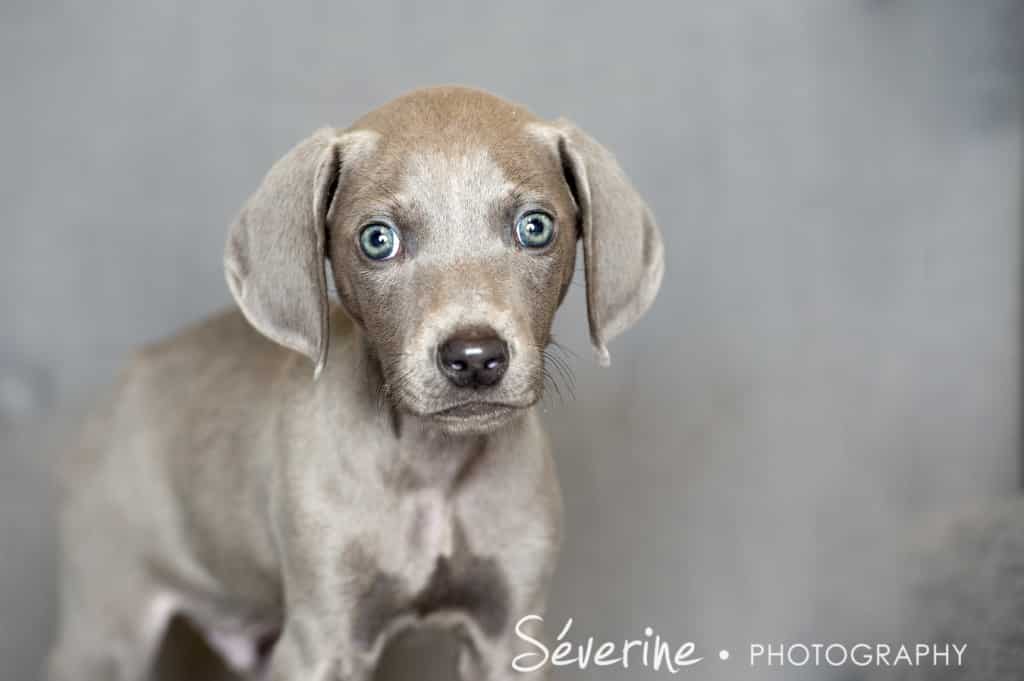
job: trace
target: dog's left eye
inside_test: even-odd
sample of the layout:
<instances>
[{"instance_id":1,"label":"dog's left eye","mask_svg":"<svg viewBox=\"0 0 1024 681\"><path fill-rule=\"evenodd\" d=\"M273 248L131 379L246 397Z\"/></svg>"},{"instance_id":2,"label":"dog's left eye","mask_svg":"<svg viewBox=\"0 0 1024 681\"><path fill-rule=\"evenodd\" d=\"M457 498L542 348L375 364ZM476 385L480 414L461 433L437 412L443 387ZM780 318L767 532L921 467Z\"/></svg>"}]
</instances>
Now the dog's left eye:
<instances>
[{"instance_id":1,"label":"dog's left eye","mask_svg":"<svg viewBox=\"0 0 1024 681\"><path fill-rule=\"evenodd\" d=\"M550 243L554 234L554 219L546 213L538 211L534 211L525 214L518 219L515 228L516 239L524 248L542 248Z\"/></svg>"},{"instance_id":2,"label":"dog's left eye","mask_svg":"<svg viewBox=\"0 0 1024 681\"><path fill-rule=\"evenodd\" d=\"M392 258L398 253L400 241L397 230L389 225L382 223L372 223L362 229L359 240L361 249L367 257L373 260L386 260Z\"/></svg>"}]
</instances>

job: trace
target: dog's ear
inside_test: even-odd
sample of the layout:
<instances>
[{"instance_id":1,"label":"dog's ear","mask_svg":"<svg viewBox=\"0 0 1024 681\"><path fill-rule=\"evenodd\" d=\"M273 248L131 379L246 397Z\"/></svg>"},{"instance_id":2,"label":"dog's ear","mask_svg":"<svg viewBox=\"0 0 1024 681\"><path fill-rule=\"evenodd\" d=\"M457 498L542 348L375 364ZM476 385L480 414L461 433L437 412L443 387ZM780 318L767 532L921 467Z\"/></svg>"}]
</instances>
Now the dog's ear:
<instances>
[{"instance_id":1,"label":"dog's ear","mask_svg":"<svg viewBox=\"0 0 1024 681\"><path fill-rule=\"evenodd\" d=\"M328 349L328 308L324 260L326 215L339 180L343 139L333 130L323 129L299 144L273 165L256 192L247 200L229 231L224 260L226 279L232 294L248 321L259 331L275 342L306 355L314 362L316 377L325 365Z\"/></svg>"},{"instance_id":2,"label":"dog's ear","mask_svg":"<svg viewBox=\"0 0 1024 681\"><path fill-rule=\"evenodd\" d=\"M663 245L659 229L648 206L635 189L609 150L568 121L561 119L554 123L558 131L558 150L567 182L577 204L580 236L583 245L588 315L591 340L599 363L607 367L610 361L606 343L628 328L642 316L653 302L661 283L664 267Z\"/></svg>"}]
</instances>

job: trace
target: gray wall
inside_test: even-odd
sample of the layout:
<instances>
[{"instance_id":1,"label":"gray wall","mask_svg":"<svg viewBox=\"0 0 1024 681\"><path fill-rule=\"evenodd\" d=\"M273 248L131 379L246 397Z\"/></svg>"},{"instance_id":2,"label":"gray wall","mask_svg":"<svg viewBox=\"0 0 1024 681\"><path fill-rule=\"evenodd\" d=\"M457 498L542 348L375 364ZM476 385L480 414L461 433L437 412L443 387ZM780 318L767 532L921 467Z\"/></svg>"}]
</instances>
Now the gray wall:
<instances>
[{"instance_id":1,"label":"gray wall","mask_svg":"<svg viewBox=\"0 0 1024 681\"><path fill-rule=\"evenodd\" d=\"M319 124L345 124L362 112L416 85L453 82L485 87L550 116L568 115L612 148L648 197L664 228L669 267L658 303L633 332L612 345L612 369L600 370L590 360L579 286L561 312L556 335L575 352L576 399L546 404L567 501L568 537L548 621L574 616L579 634L635 638L647 623L676 640L695 639L706 651L827 631L846 633L887 626L901 555L923 513L1014 490L1017 478L1021 166L1021 6L1008 0L971 3L910 1L665 3L642 10L587 2L543 3L276 3L191 1L176 3L5 3L0 12L0 188L0 661L7 679L32 679L53 625L50 445L93 390L108 381L127 351L229 303L219 261L225 226L272 161ZM700 678L735 677L736 661L703 665Z\"/></svg>"}]
</instances>

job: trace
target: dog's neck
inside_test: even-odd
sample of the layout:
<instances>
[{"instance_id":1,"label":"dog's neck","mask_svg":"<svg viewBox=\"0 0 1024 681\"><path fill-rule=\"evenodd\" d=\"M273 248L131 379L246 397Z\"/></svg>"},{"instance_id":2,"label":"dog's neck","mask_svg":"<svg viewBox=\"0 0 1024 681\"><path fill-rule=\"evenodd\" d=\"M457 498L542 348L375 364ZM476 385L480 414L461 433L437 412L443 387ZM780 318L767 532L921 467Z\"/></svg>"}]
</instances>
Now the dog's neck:
<instances>
[{"instance_id":1,"label":"dog's neck","mask_svg":"<svg viewBox=\"0 0 1024 681\"><path fill-rule=\"evenodd\" d=\"M441 430L431 420L400 412L396 415L398 420L396 457L393 472L399 476L401 484L413 487L436 487L453 491L468 477L474 466L488 451L489 435L451 435Z\"/></svg>"}]
</instances>

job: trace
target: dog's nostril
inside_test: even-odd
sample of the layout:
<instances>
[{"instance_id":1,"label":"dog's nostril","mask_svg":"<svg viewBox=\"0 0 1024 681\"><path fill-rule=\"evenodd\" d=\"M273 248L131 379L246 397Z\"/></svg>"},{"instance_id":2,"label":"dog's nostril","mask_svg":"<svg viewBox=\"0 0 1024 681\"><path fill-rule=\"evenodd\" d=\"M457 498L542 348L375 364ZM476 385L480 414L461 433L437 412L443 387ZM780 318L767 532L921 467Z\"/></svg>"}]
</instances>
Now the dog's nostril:
<instances>
[{"instance_id":1,"label":"dog's nostril","mask_svg":"<svg viewBox=\"0 0 1024 681\"><path fill-rule=\"evenodd\" d=\"M508 345L488 329L486 332L466 332L454 335L438 348L438 359L441 370L452 383L460 387L474 387L491 386L497 383L504 375L508 361Z\"/></svg>"}]
</instances>

